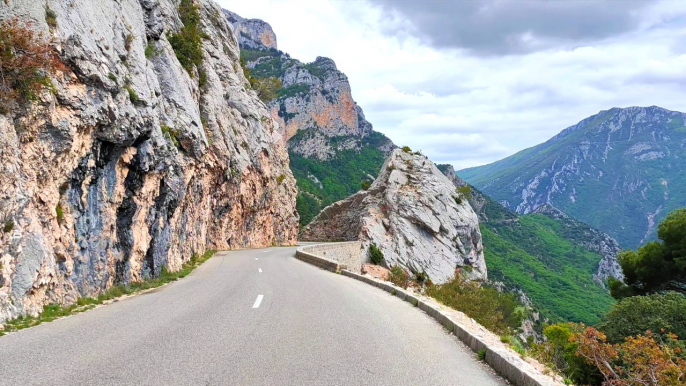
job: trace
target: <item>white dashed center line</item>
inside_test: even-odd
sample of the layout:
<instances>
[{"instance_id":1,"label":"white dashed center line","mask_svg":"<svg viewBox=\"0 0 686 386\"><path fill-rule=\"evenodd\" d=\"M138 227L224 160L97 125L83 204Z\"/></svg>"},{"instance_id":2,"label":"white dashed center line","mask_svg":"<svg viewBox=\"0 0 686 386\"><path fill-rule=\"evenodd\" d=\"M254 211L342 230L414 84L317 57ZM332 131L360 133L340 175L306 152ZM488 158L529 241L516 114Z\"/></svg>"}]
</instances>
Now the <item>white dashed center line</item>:
<instances>
[{"instance_id":1,"label":"white dashed center line","mask_svg":"<svg viewBox=\"0 0 686 386\"><path fill-rule=\"evenodd\" d=\"M258 272L261 273L262 273L262 269L260 268L258 268Z\"/></svg>"},{"instance_id":2,"label":"white dashed center line","mask_svg":"<svg viewBox=\"0 0 686 386\"><path fill-rule=\"evenodd\" d=\"M257 256L255 259L256 260L258 260Z\"/></svg>"},{"instance_id":3,"label":"white dashed center line","mask_svg":"<svg viewBox=\"0 0 686 386\"><path fill-rule=\"evenodd\" d=\"M260 305L262 301L264 296L262 295L258 295L254 303L252 308L254 309L259 308Z\"/></svg>"}]
</instances>

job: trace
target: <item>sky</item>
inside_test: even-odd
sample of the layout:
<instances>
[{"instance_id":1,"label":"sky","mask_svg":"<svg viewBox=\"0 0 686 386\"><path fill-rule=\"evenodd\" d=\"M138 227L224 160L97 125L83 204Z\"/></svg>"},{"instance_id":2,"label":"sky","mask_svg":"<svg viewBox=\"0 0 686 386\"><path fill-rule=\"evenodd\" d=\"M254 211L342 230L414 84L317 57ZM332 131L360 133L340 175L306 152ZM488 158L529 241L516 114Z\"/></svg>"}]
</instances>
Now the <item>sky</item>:
<instances>
[{"instance_id":1,"label":"sky","mask_svg":"<svg viewBox=\"0 0 686 386\"><path fill-rule=\"evenodd\" d=\"M270 23L276 34L279 49L304 62L311 62L318 56L330 57L349 78L354 98L376 130L386 134L398 145L420 150L436 163L451 163L458 169L490 163L545 141L565 128L601 111L616 107L657 105L671 110L686 112L686 1L680 0L454 0L217 0L221 6L247 18L258 18Z\"/></svg>"}]
</instances>

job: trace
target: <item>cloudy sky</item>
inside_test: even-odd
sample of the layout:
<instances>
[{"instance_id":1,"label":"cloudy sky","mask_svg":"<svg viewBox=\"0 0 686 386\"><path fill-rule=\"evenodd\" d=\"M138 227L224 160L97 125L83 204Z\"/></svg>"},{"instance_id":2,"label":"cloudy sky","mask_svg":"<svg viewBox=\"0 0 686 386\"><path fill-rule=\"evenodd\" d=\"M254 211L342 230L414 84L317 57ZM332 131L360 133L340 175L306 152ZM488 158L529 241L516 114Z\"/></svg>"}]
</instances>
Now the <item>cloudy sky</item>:
<instances>
[{"instance_id":1,"label":"cloudy sky","mask_svg":"<svg viewBox=\"0 0 686 386\"><path fill-rule=\"evenodd\" d=\"M354 97L375 129L389 136L396 144L421 150L435 162L452 164L458 169L492 162L544 141L563 129L589 116L612 107L645 106L654 105L686 112L686 0L602 0L586 1L564 0L485 0L481 1L421 0L218 0L222 6L245 17L262 19L271 24L277 35L279 49L304 62L312 61L318 56L331 57L349 78Z\"/></svg>"}]
</instances>

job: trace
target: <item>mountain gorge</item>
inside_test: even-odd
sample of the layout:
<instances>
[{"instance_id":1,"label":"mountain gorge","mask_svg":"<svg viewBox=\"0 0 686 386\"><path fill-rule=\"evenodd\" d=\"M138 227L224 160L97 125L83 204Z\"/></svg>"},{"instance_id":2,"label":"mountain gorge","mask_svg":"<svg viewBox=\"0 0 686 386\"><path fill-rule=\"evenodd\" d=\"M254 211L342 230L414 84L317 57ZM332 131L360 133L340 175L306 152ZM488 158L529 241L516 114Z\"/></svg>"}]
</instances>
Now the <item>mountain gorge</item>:
<instances>
[{"instance_id":1,"label":"mountain gorge","mask_svg":"<svg viewBox=\"0 0 686 386\"><path fill-rule=\"evenodd\" d=\"M686 205L686 183L682 175L686 165L686 137L685 114L654 107L613 108L588 118L566 129L548 141L492 164L458 171L461 177L508 208L521 214L533 213L541 206L552 205L567 214L607 233L618 241L623 248L634 248L644 242L655 239L657 224L672 210Z\"/></svg>"},{"instance_id":2,"label":"mountain gorge","mask_svg":"<svg viewBox=\"0 0 686 386\"><path fill-rule=\"evenodd\" d=\"M52 39L62 68L51 76L50 86L31 99L19 99L4 106L0 119L0 215L4 230L0 235L0 322L21 314L37 314L45 304L72 304L80 297L95 296L111 287L159 275L162 270L177 270L186 262L210 249L232 249L296 243L297 235L296 189L279 125L249 85L240 67L238 43L219 6L208 0L191 1L51 2L51 9L45 3L8 0L0 8L2 20L18 16L18 31L5 30L3 36L41 32L33 41Z\"/></svg>"},{"instance_id":3,"label":"mountain gorge","mask_svg":"<svg viewBox=\"0 0 686 386\"><path fill-rule=\"evenodd\" d=\"M511 291L522 291L544 317L553 321L581 321L587 323L596 323L605 312L613 302L605 286L608 277L624 278L616 258L620 248L616 241L602 232L576 220L549 205L538 208L535 213L520 215L506 208L472 186L469 201L478 215L490 281ZM452 165L437 165L443 173L447 175L458 188L470 185L456 176Z\"/></svg>"},{"instance_id":4,"label":"mountain gorge","mask_svg":"<svg viewBox=\"0 0 686 386\"><path fill-rule=\"evenodd\" d=\"M242 57L252 76L261 79L277 78L280 85L275 98L267 102L273 118L279 122L284 137L287 141L292 171L296 178L299 191L297 198L297 207L301 217L301 225L305 225L324 207L357 191L362 181L373 181L387 156L395 146L388 138L372 129L372 125L366 120L361 107L354 102L347 77L337 69L334 61L320 56L313 63L303 63L278 50L275 35L268 23L257 19L245 19L225 9L224 14L238 32Z\"/></svg>"}]
</instances>

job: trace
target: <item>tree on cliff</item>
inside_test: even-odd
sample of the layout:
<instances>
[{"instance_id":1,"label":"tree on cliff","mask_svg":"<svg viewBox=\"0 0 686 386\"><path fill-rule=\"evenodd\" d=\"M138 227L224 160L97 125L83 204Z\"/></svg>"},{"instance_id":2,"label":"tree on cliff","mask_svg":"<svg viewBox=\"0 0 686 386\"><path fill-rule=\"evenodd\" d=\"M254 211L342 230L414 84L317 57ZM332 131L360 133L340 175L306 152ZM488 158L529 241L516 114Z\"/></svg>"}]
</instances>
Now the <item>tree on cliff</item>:
<instances>
[{"instance_id":1,"label":"tree on cliff","mask_svg":"<svg viewBox=\"0 0 686 386\"><path fill-rule=\"evenodd\" d=\"M625 275L625 284L615 280L610 282L611 293L616 298L652 293L667 290L671 290L686 293L686 208L671 212L658 228L658 236L661 241L654 241L640 247L636 251L631 250L620 253L619 260Z\"/></svg>"}]
</instances>

